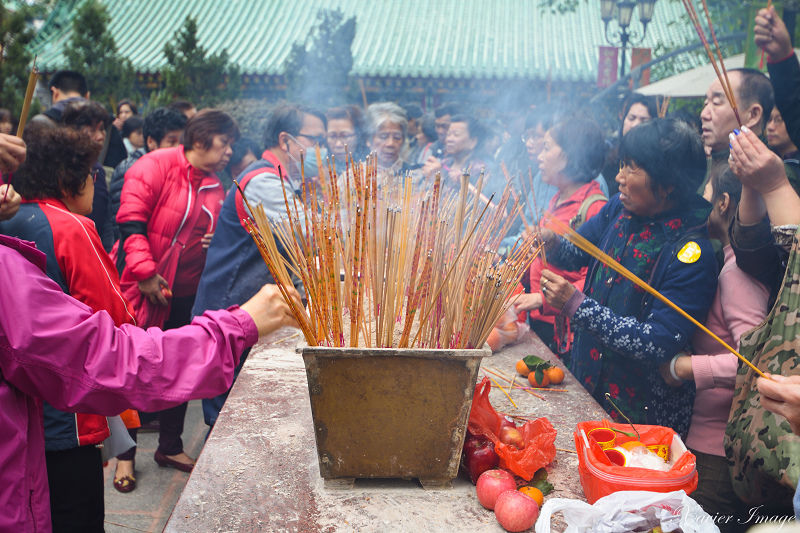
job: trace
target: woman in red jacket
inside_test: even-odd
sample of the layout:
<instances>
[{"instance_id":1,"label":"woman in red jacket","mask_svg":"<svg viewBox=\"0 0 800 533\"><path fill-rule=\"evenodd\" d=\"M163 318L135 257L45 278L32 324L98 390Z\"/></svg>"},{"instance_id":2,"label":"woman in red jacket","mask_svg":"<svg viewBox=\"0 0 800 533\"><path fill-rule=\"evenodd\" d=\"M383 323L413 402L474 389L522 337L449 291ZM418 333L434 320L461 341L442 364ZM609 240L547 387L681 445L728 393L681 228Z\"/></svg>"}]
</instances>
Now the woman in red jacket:
<instances>
[{"instance_id":1,"label":"woman in red jacket","mask_svg":"<svg viewBox=\"0 0 800 533\"><path fill-rule=\"evenodd\" d=\"M137 310L137 320L142 327L156 326L170 329L188 324L200 276L204 268L206 253L225 194L216 173L225 168L232 154L231 145L240 138L238 126L231 116L219 110L206 109L189 119L183 134L181 146L153 151L141 157L126 173L117 220L121 234L117 265L124 264L121 277L122 289ZM159 445L154 457L158 464L190 472L195 460L184 453L181 437L187 403L179 406L159 413Z\"/></svg>"},{"instance_id":2,"label":"woman in red jacket","mask_svg":"<svg viewBox=\"0 0 800 533\"><path fill-rule=\"evenodd\" d=\"M607 200L595 179L601 171L605 155L605 142L599 126L590 119L572 116L563 118L545 133L544 146L537 159L543 182L555 186L558 190L546 208L554 217L576 229L581 224L599 212ZM531 328L553 352L563 354L568 348L567 332L558 336L555 326L555 312L545 304L540 281L544 264L540 256L530 266L530 293L521 295L516 302L517 311L529 311ZM578 290L582 290L587 270L585 267L575 272L569 272L550 266L551 270L568 279Z\"/></svg>"}]
</instances>

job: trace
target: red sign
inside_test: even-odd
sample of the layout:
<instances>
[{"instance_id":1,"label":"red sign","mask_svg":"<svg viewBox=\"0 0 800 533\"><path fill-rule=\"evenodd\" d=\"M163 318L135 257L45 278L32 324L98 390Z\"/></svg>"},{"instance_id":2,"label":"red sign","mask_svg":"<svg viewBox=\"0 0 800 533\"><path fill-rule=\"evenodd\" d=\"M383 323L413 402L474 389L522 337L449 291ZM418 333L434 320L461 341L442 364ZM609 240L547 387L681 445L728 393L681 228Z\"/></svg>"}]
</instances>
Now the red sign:
<instances>
[{"instance_id":1,"label":"red sign","mask_svg":"<svg viewBox=\"0 0 800 533\"><path fill-rule=\"evenodd\" d=\"M638 66L646 63L651 60L651 48L632 48L631 61L631 70L635 69ZM641 87L648 85L650 81L650 69L648 68L642 72L641 78L638 82L638 86Z\"/></svg>"},{"instance_id":2,"label":"red sign","mask_svg":"<svg viewBox=\"0 0 800 533\"><path fill-rule=\"evenodd\" d=\"M599 53L598 76L598 87L607 87L613 84L617 81L618 77L617 71L618 67L618 47L599 46Z\"/></svg>"}]
</instances>

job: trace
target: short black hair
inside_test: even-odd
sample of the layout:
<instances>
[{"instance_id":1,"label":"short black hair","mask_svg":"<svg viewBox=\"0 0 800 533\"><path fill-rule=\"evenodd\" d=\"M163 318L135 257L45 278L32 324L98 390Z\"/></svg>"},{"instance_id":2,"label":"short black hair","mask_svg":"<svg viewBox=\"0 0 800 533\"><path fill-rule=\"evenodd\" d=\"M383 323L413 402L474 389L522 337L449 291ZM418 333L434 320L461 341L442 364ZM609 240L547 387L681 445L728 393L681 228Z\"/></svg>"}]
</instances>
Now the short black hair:
<instances>
[{"instance_id":1,"label":"short black hair","mask_svg":"<svg viewBox=\"0 0 800 533\"><path fill-rule=\"evenodd\" d=\"M277 108L270 117L265 127L264 138L264 148L268 149L279 145L279 137L282 132L286 132L293 136L297 136L302 128L305 114L309 114L318 118L322 121L325 128L327 129L327 120L324 114L318 110L310 107L304 106L285 104Z\"/></svg>"},{"instance_id":2,"label":"short black hair","mask_svg":"<svg viewBox=\"0 0 800 533\"><path fill-rule=\"evenodd\" d=\"M440 118L447 115L454 116L463 114L463 110L462 106L457 103L453 102L448 102L442 104L435 108L434 112L435 118Z\"/></svg>"},{"instance_id":3,"label":"short black hair","mask_svg":"<svg viewBox=\"0 0 800 533\"><path fill-rule=\"evenodd\" d=\"M736 96L738 100L737 105L740 109L748 107L755 103L760 104L763 111L761 127L764 128L769 119L770 115L775 104L774 91L769 78L763 73L755 69L749 68L738 68L728 70L728 72L739 72L741 80Z\"/></svg>"},{"instance_id":4,"label":"short black hair","mask_svg":"<svg viewBox=\"0 0 800 533\"><path fill-rule=\"evenodd\" d=\"M707 167L706 157L701 136L684 122L673 119L661 119L657 118L639 125L622 138L620 149L620 163L641 168L650 176L652 191L657 195L659 185L665 189L674 187L669 199L680 201L694 195L705 179Z\"/></svg>"},{"instance_id":5,"label":"short black hair","mask_svg":"<svg viewBox=\"0 0 800 533\"><path fill-rule=\"evenodd\" d=\"M420 119L423 115L423 110L418 104L414 103L406 103L400 105L406 112L408 119Z\"/></svg>"},{"instance_id":6,"label":"short black hair","mask_svg":"<svg viewBox=\"0 0 800 533\"><path fill-rule=\"evenodd\" d=\"M685 123L700 134L702 130L702 122L698 114L692 112L685 108L677 109L669 113L667 118L672 118Z\"/></svg>"},{"instance_id":7,"label":"short black hair","mask_svg":"<svg viewBox=\"0 0 800 533\"><path fill-rule=\"evenodd\" d=\"M480 121L473 117L468 115L453 115L451 118L451 125L454 123L466 123L468 133L471 138L477 141L475 152L479 150L479 149L487 139L488 133L487 128Z\"/></svg>"},{"instance_id":8,"label":"short black hair","mask_svg":"<svg viewBox=\"0 0 800 533\"><path fill-rule=\"evenodd\" d=\"M172 108L161 107L154 110L145 117L142 130L145 141L145 148L147 151L147 139L152 138L159 145L164 138L170 131L183 131L187 122L185 115L181 112Z\"/></svg>"},{"instance_id":9,"label":"short black hair","mask_svg":"<svg viewBox=\"0 0 800 533\"><path fill-rule=\"evenodd\" d=\"M563 173L576 183L587 184L599 175L605 162L606 146L602 131L595 121L581 115L570 115L563 117L547 131L561 149L567 160Z\"/></svg>"},{"instance_id":10,"label":"short black hair","mask_svg":"<svg viewBox=\"0 0 800 533\"><path fill-rule=\"evenodd\" d=\"M144 119L137 115L134 115L126 120L123 124L121 132L123 138L127 138L133 133L138 130L142 130L143 128Z\"/></svg>"},{"instance_id":11,"label":"short black hair","mask_svg":"<svg viewBox=\"0 0 800 533\"><path fill-rule=\"evenodd\" d=\"M201 111L188 120L185 128L181 136L181 143L187 151L194 149L194 144L198 143L206 150L211 149L215 135L227 135L234 142L239 140L241 136L238 124L234 118L224 111L217 109L209 108Z\"/></svg>"},{"instance_id":12,"label":"short black hair","mask_svg":"<svg viewBox=\"0 0 800 533\"><path fill-rule=\"evenodd\" d=\"M169 104L169 108L177 110L183 113L192 109L195 108L194 104L188 101L184 100L176 100Z\"/></svg>"},{"instance_id":13,"label":"short black hair","mask_svg":"<svg viewBox=\"0 0 800 533\"><path fill-rule=\"evenodd\" d=\"M54 87L65 93L76 93L85 98L88 94L88 85L84 76L80 72L69 70L61 70L56 72L50 77L49 85L50 89Z\"/></svg>"},{"instance_id":14,"label":"short black hair","mask_svg":"<svg viewBox=\"0 0 800 533\"><path fill-rule=\"evenodd\" d=\"M534 129L540 125L544 131L549 130L553 125L555 114L552 110L543 106L538 106L531 110L526 114L524 127L526 131L530 129Z\"/></svg>"},{"instance_id":15,"label":"short black hair","mask_svg":"<svg viewBox=\"0 0 800 533\"><path fill-rule=\"evenodd\" d=\"M257 159L261 159L262 151L258 145L258 143L249 137L243 137L232 145L232 154L227 168L230 174L230 169L235 165L239 164L248 152L249 151L255 155ZM231 177L236 178L236 175Z\"/></svg>"},{"instance_id":16,"label":"short black hair","mask_svg":"<svg viewBox=\"0 0 800 533\"><path fill-rule=\"evenodd\" d=\"M646 108L651 119L658 118L658 106L655 97L647 95L643 95L638 93L633 93L627 100L623 108L623 121L634 104L641 104Z\"/></svg>"},{"instance_id":17,"label":"short black hair","mask_svg":"<svg viewBox=\"0 0 800 533\"><path fill-rule=\"evenodd\" d=\"M138 115L138 109L136 105L129 99L125 98L125 99L120 100L116 107L117 116L119 115L121 107L124 105L128 105L133 115Z\"/></svg>"},{"instance_id":18,"label":"short black hair","mask_svg":"<svg viewBox=\"0 0 800 533\"><path fill-rule=\"evenodd\" d=\"M729 196L734 209L739 203L741 199L742 188L742 184L731 168L727 165L715 165L711 171L710 181L712 185L712 203L719 199L726 192Z\"/></svg>"},{"instance_id":19,"label":"short black hair","mask_svg":"<svg viewBox=\"0 0 800 533\"><path fill-rule=\"evenodd\" d=\"M99 155L101 148L84 132L70 128L56 127L34 126L25 129L24 138L27 145L27 154L25 162L18 168L14 175L14 187L21 196L27 200L53 198L62 199L66 194L79 195L85 186L87 177Z\"/></svg>"},{"instance_id":20,"label":"short black hair","mask_svg":"<svg viewBox=\"0 0 800 533\"><path fill-rule=\"evenodd\" d=\"M13 125L14 119L13 121L13 116L9 110L4 108L0 108L0 122L11 122Z\"/></svg>"},{"instance_id":21,"label":"short black hair","mask_svg":"<svg viewBox=\"0 0 800 533\"><path fill-rule=\"evenodd\" d=\"M435 121L434 117L432 113L427 113L420 119L419 126L423 133L429 141L433 142L438 138L435 127Z\"/></svg>"},{"instance_id":22,"label":"short black hair","mask_svg":"<svg viewBox=\"0 0 800 533\"><path fill-rule=\"evenodd\" d=\"M100 121L106 129L111 123L111 116L101 104L95 101L89 100L77 100L69 103L65 108L62 114L61 123L75 129L79 129L84 126L95 126Z\"/></svg>"}]
</instances>

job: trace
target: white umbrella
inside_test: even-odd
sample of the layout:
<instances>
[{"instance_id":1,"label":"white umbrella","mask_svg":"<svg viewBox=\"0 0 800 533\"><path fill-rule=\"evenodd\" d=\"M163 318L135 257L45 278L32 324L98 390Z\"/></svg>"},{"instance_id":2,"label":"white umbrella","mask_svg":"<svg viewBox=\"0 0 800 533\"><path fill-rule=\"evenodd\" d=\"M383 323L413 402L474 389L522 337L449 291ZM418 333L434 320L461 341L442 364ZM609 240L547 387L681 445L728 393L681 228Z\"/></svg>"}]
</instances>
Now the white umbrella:
<instances>
[{"instance_id":1,"label":"white umbrella","mask_svg":"<svg viewBox=\"0 0 800 533\"><path fill-rule=\"evenodd\" d=\"M703 97L709 85L717 78L712 65L708 64L659 81L635 90L635 92L646 95L663 95L677 98L684 97ZM745 54L739 54L723 60L727 70L744 67ZM796 53L800 54L800 49L795 49Z\"/></svg>"}]
</instances>

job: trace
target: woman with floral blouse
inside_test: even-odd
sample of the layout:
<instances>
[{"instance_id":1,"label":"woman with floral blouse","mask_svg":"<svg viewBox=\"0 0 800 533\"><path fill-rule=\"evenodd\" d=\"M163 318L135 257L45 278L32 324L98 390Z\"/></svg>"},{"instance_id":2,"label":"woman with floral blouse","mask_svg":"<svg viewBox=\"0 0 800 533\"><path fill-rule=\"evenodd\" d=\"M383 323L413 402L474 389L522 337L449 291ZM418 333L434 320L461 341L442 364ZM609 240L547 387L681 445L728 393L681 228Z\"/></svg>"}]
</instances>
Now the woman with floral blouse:
<instances>
[{"instance_id":1,"label":"woman with floral blouse","mask_svg":"<svg viewBox=\"0 0 800 533\"><path fill-rule=\"evenodd\" d=\"M620 149L619 194L611 199L598 214L584 223L578 231L583 236L698 320L703 321L715 295L717 284L717 264L708 238L707 221L712 206L696 193L705 176L706 161L700 137L686 125L673 120L656 119L636 127L624 137ZM545 228L543 235L547 243L549 260L558 267L573 270L589 266L583 293L549 269L542 272L541 285L546 302L570 319L575 335L569 369L615 420L621 420L617 407L634 422L667 426L682 434L688 430L695 392L694 383L688 381L677 387L668 386L660 375L659 366L666 365L688 344L696 328L691 322L616 272Z\"/></svg>"}]
</instances>

